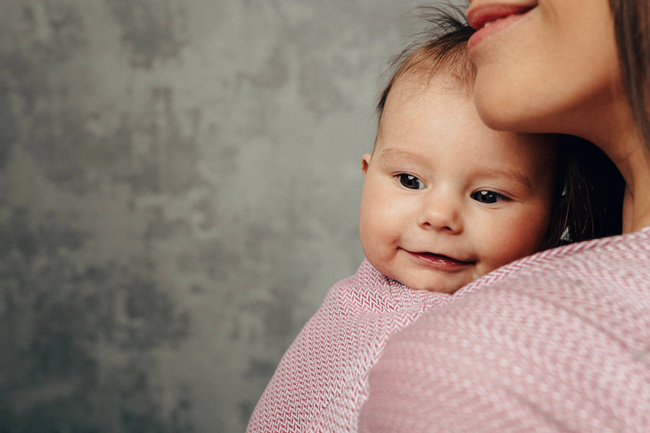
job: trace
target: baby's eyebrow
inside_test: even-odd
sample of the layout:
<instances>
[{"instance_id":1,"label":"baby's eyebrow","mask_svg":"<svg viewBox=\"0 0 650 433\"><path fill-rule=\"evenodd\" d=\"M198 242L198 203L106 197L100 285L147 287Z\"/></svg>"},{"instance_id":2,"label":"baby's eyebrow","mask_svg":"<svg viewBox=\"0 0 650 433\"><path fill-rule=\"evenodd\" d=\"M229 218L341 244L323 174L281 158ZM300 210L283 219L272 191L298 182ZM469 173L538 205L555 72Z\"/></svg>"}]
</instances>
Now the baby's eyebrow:
<instances>
[{"instance_id":1,"label":"baby's eyebrow","mask_svg":"<svg viewBox=\"0 0 650 433\"><path fill-rule=\"evenodd\" d=\"M533 189L531 180L520 171L485 167L482 167L479 171L474 173L474 176L479 177L493 177L508 178L520 184L530 191ZM393 147L386 147L380 151L380 157L387 160L404 159L419 160L423 157L417 153Z\"/></svg>"},{"instance_id":2,"label":"baby's eyebrow","mask_svg":"<svg viewBox=\"0 0 650 433\"><path fill-rule=\"evenodd\" d=\"M532 190L532 184L529 178L519 171L515 170L503 170L501 169L483 168L478 175L484 175L494 177L504 177L509 178L521 184L529 190Z\"/></svg>"},{"instance_id":3,"label":"baby's eyebrow","mask_svg":"<svg viewBox=\"0 0 650 433\"><path fill-rule=\"evenodd\" d=\"M390 159L407 158L413 158L418 159L421 157L415 153L392 147L387 147L382 150L380 156L384 158Z\"/></svg>"}]
</instances>

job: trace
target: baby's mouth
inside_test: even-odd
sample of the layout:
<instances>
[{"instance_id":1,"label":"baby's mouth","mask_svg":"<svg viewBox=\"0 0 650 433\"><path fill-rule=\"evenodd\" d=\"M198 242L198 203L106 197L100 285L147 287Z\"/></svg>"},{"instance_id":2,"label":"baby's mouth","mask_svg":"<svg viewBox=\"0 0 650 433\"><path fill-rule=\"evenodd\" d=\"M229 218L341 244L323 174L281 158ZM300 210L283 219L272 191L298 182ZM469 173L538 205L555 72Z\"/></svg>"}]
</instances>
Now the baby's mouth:
<instances>
[{"instance_id":1,"label":"baby's mouth","mask_svg":"<svg viewBox=\"0 0 650 433\"><path fill-rule=\"evenodd\" d=\"M457 266L467 266L474 265L476 262L469 260L462 260L451 257L445 255L427 252L412 252L410 253L424 260L429 262L434 265L459 267Z\"/></svg>"}]
</instances>

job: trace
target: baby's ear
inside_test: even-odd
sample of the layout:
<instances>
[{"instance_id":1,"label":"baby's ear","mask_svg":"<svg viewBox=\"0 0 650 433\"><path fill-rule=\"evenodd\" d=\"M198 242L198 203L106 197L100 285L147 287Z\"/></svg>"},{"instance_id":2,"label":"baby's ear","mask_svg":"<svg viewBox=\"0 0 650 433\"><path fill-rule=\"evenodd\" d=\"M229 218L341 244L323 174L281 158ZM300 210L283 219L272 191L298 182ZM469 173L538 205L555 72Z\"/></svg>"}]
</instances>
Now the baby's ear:
<instances>
[{"instance_id":1,"label":"baby's ear","mask_svg":"<svg viewBox=\"0 0 650 433\"><path fill-rule=\"evenodd\" d=\"M373 154L367 154L369 153L365 154L364 154L362 158L361 166L364 177L365 177L366 174Z\"/></svg>"}]
</instances>

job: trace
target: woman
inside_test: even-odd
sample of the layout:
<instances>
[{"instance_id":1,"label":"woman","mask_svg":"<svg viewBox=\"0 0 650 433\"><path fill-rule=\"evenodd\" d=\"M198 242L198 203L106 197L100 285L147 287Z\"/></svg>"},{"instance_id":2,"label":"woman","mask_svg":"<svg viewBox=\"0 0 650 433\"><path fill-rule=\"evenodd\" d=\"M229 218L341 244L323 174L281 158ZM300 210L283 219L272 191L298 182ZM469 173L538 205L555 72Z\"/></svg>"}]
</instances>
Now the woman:
<instances>
[{"instance_id":1,"label":"woman","mask_svg":"<svg viewBox=\"0 0 650 433\"><path fill-rule=\"evenodd\" d=\"M467 287L447 306L425 314L413 325L391 339L370 376L370 396L361 413L360 430L371 432L528 432L532 431L613 432L650 432L650 147L649 84L650 52L649 10L646 0L472 0L466 15L471 26L478 30L467 45L478 71L474 92L481 119L495 129L525 132L558 132L577 135L593 142L613 160L626 181L623 215L623 235L571 245L532 256L505 267Z\"/></svg>"}]
</instances>

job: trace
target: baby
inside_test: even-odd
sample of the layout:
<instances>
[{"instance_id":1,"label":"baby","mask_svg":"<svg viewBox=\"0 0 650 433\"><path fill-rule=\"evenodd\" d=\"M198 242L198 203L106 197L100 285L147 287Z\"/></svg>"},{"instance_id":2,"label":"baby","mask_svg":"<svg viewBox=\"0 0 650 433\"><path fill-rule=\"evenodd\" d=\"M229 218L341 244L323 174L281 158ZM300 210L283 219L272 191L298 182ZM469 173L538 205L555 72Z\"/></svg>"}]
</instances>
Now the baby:
<instances>
[{"instance_id":1,"label":"baby","mask_svg":"<svg viewBox=\"0 0 650 433\"><path fill-rule=\"evenodd\" d=\"M433 65L436 48L422 51L420 60L417 53L398 71L385 100L374 151L363 156L362 167L365 176L360 215L360 239L366 258L380 273L413 289L426 290L450 294L479 277L514 260L542 250L547 241L557 174L554 141L550 136L513 134L490 130L480 120L470 94L471 88L449 69L458 67L458 60L444 59Z\"/></svg>"},{"instance_id":2,"label":"baby","mask_svg":"<svg viewBox=\"0 0 650 433\"><path fill-rule=\"evenodd\" d=\"M556 136L526 135L494 131L486 127L476 113L471 95L475 71L466 54L466 43L473 30L457 22L452 30L405 52L379 103L379 128L373 152L362 157L364 180L360 217L360 239L366 258L354 275L333 285L321 307L287 351L251 417L248 432L356 431L359 409L368 396L368 371L377 361L389 336L411 323L425 311L445 304L458 289L510 262L566 241L593 237L588 219L576 217L574 186L579 183L564 146L558 146Z\"/></svg>"}]
</instances>

